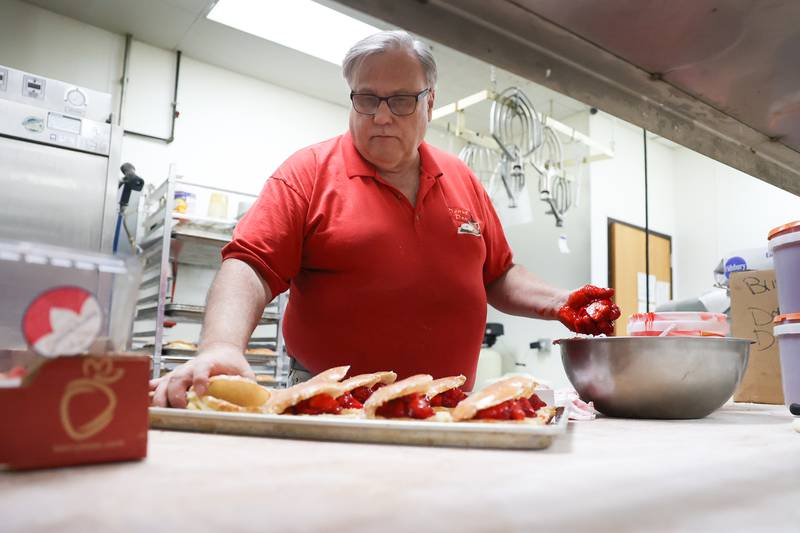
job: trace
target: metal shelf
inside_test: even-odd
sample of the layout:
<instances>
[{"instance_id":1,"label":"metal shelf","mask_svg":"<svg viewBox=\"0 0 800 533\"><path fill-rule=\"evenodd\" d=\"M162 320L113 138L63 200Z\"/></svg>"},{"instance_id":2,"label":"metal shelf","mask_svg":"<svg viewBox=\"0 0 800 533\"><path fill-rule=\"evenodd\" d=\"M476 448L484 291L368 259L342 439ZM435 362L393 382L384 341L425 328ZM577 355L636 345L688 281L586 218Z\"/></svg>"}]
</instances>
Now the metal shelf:
<instances>
[{"instance_id":1,"label":"metal shelf","mask_svg":"<svg viewBox=\"0 0 800 533\"><path fill-rule=\"evenodd\" d=\"M169 250L171 261L181 264L210 268L218 268L221 263L221 250L231 239L233 233L225 233L189 226L176 225L171 232L171 240ZM160 260L162 251L161 247L163 232L160 228L145 239L141 245L143 256L147 264L155 264Z\"/></svg>"},{"instance_id":2,"label":"metal shelf","mask_svg":"<svg viewBox=\"0 0 800 533\"><path fill-rule=\"evenodd\" d=\"M140 291L150 288L158 286L160 281L160 276L156 276L145 280L141 283L139 287Z\"/></svg>"},{"instance_id":3,"label":"metal shelf","mask_svg":"<svg viewBox=\"0 0 800 533\"><path fill-rule=\"evenodd\" d=\"M196 353L192 350L170 350L166 348L164 323L170 321L185 324L201 324L204 316L205 306L170 303L174 281L173 270L179 264L215 269L221 264L221 249L231 240L235 221L195 216L174 212L176 187L214 188L177 181L174 165L167 180L146 196L144 211L139 219L143 221L139 234L144 236L139 239L144 265L144 280L141 285L136 320L140 323L153 321L140 331L133 334L139 343L151 343L154 378L191 359ZM260 381L285 387L289 369L289 359L284 347L281 324L286 295L280 295L266 309L258 325L276 325L275 337L262 337L250 339L252 344L276 349L276 355L258 354L246 355ZM226 193L243 194L232 191L221 191Z\"/></svg>"},{"instance_id":4,"label":"metal shelf","mask_svg":"<svg viewBox=\"0 0 800 533\"><path fill-rule=\"evenodd\" d=\"M165 347L161 350L164 356L191 358L197 356L198 350L169 348ZM278 357L277 353L266 354L256 353L249 353L246 351L244 355L247 359L256 361L260 360L267 361L272 361L274 364L274 359Z\"/></svg>"},{"instance_id":5,"label":"metal shelf","mask_svg":"<svg viewBox=\"0 0 800 533\"><path fill-rule=\"evenodd\" d=\"M249 345L252 346L262 343L273 343L273 344L277 342L277 337L251 337Z\"/></svg>"},{"instance_id":6,"label":"metal shelf","mask_svg":"<svg viewBox=\"0 0 800 533\"><path fill-rule=\"evenodd\" d=\"M156 292L152 294L151 294L141 297L137 300L137 305L140 305L152 302L157 302L159 298L159 294L160 293ZM140 287L140 291L143 288L145 287Z\"/></svg>"},{"instance_id":7,"label":"metal shelf","mask_svg":"<svg viewBox=\"0 0 800 533\"><path fill-rule=\"evenodd\" d=\"M164 316L177 322L188 323L202 323L203 318L205 311L205 306L178 304L164 304ZM280 319L280 314L272 311L264 311L258 325L262 325L277 324ZM156 317L158 305L141 308L137 312L137 320L151 319Z\"/></svg>"},{"instance_id":8,"label":"metal shelf","mask_svg":"<svg viewBox=\"0 0 800 533\"><path fill-rule=\"evenodd\" d=\"M254 369L259 368L266 370L274 370L276 366L276 362L277 354L272 356L244 356ZM162 361L167 363L170 362L181 364L189 361L193 359L195 355L165 355L162 356Z\"/></svg>"},{"instance_id":9,"label":"metal shelf","mask_svg":"<svg viewBox=\"0 0 800 533\"><path fill-rule=\"evenodd\" d=\"M283 386L284 380L275 376L275 372L274 369L253 367L257 382L262 385L273 386ZM160 375L164 375L168 372L173 370L186 362L186 361L165 356L162 360Z\"/></svg>"},{"instance_id":10,"label":"metal shelf","mask_svg":"<svg viewBox=\"0 0 800 533\"><path fill-rule=\"evenodd\" d=\"M221 250L231 239L231 234L224 234L192 227L183 227L179 225L172 230L172 259L181 264L218 268L221 263Z\"/></svg>"}]
</instances>

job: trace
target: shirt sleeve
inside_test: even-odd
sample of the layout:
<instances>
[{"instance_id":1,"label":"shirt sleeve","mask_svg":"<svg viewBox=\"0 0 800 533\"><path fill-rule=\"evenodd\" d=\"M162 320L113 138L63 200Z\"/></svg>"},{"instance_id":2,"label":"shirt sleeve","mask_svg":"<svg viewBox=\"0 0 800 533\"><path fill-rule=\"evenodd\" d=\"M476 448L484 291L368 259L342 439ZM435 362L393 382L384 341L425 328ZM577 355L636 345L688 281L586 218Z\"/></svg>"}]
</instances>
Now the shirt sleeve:
<instances>
[{"instance_id":1,"label":"shirt sleeve","mask_svg":"<svg viewBox=\"0 0 800 533\"><path fill-rule=\"evenodd\" d=\"M507 240L499 218L485 189L479 183L477 184L479 197L483 205L483 214L484 226L482 232L486 248L486 256L483 268L483 278L484 286L488 286L505 273L513 266L513 254Z\"/></svg>"},{"instance_id":2,"label":"shirt sleeve","mask_svg":"<svg viewBox=\"0 0 800 533\"><path fill-rule=\"evenodd\" d=\"M313 160L295 155L282 165L274 175L267 180L258 198L234 229L233 240L222 249L222 259L237 259L245 262L257 271L270 288L273 298L288 289L291 279L300 271L305 227L309 203L304 184L314 167Z\"/></svg>"}]
</instances>

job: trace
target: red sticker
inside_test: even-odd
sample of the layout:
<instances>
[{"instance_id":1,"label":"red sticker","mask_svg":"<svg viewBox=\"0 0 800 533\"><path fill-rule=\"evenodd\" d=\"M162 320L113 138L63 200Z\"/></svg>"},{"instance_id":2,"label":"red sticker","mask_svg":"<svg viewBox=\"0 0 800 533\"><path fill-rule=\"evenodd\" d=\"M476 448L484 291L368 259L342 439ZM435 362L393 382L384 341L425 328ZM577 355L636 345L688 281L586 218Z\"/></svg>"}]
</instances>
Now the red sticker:
<instances>
[{"instance_id":1,"label":"red sticker","mask_svg":"<svg viewBox=\"0 0 800 533\"><path fill-rule=\"evenodd\" d=\"M47 291L38 296L27 309L23 318L22 328L24 337L33 350L46 357L54 357L64 355L74 355L84 353L96 339L102 326L102 312L96 298L88 291L79 287L59 287Z\"/></svg>"}]
</instances>

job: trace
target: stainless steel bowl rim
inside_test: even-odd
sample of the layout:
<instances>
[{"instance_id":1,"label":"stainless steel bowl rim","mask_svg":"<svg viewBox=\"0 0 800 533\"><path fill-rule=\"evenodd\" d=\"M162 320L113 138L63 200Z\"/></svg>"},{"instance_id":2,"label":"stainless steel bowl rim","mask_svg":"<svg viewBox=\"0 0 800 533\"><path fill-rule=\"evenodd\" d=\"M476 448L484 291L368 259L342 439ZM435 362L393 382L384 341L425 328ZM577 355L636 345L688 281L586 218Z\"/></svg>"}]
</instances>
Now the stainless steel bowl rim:
<instances>
[{"instance_id":1,"label":"stainless steel bowl rim","mask_svg":"<svg viewBox=\"0 0 800 533\"><path fill-rule=\"evenodd\" d=\"M702 336L680 336L675 335L662 337L656 336L624 336L602 337L577 337L556 339L552 342L556 345L567 342L596 342L600 341L607 342L619 342L623 340L629 341L633 339L642 340L649 340L658 339L658 342L668 341L669 342L675 342L680 340L693 339L701 340L705 342L745 342L751 344L755 344L754 340L732 337Z\"/></svg>"}]
</instances>

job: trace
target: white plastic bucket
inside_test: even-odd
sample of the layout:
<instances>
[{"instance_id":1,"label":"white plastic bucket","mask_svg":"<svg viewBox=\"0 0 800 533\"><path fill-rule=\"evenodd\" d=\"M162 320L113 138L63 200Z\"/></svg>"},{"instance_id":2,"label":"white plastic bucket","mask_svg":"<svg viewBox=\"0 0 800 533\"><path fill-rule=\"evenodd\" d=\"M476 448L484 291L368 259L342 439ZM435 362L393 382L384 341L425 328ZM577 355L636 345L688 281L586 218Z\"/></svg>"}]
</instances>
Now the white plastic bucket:
<instances>
[{"instance_id":1,"label":"white plastic bucket","mask_svg":"<svg viewBox=\"0 0 800 533\"><path fill-rule=\"evenodd\" d=\"M800 404L800 312L795 314L781 315L775 318L774 335L778 340L780 356L783 388L785 404L789 406L793 403Z\"/></svg>"}]
</instances>

